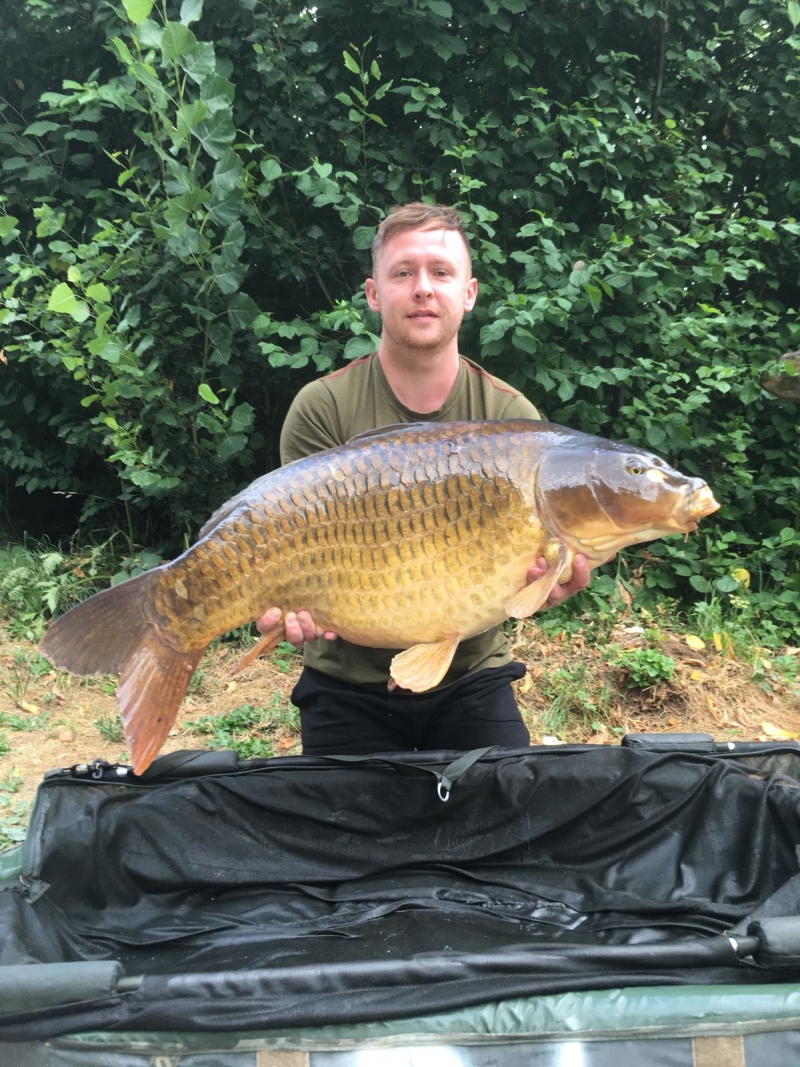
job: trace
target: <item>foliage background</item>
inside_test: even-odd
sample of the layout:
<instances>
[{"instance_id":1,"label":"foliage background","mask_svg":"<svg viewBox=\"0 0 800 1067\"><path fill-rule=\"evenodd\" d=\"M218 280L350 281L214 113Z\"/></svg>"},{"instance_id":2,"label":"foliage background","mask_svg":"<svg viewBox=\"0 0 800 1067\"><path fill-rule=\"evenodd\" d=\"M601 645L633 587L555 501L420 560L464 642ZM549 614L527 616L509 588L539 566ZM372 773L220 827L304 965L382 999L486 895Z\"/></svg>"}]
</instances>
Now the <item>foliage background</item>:
<instances>
[{"instance_id":1,"label":"foliage background","mask_svg":"<svg viewBox=\"0 0 800 1067\"><path fill-rule=\"evenodd\" d=\"M656 542L623 577L674 597L746 598L784 637L800 625L800 497L798 409L765 394L759 380L783 351L799 348L800 168L800 4L783 0L592 0L324 0L314 9L292 0L18 0L0 0L0 427L6 521L10 533L103 539L121 529L129 551L145 544L170 554L186 544L220 500L276 463L278 429L289 401L303 382L373 348L379 326L360 295L374 226L392 203L421 197L457 205L469 220L482 296L463 332L461 349L518 386L554 421L651 448L711 483L723 509L688 543Z\"/></svg>"}]
</instances>

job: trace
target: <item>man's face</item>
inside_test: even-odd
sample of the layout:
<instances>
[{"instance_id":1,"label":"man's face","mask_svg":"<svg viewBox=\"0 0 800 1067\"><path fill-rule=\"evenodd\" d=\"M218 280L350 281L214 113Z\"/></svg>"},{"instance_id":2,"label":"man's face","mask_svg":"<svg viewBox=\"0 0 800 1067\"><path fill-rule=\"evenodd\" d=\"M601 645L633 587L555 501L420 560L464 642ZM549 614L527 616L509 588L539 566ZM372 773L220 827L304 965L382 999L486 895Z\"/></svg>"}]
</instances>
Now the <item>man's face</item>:
<instances>
[{"instance_id":1,"label":"man's face","mask_svg":"<svg viewBox=\"0 0 800 1067\"><path fill-rule=\"evenodd\" d=\"M469 256L462 237L455 231L440 228L403 230L393 236L383 245L374 268L374 276L366 280L365 291L370 308L382 315L383 335L397 346L425 351L446 346L456 337L465 312L473 308L477 294L477 281L470 276Z\"/></svg>"}]
</instances>

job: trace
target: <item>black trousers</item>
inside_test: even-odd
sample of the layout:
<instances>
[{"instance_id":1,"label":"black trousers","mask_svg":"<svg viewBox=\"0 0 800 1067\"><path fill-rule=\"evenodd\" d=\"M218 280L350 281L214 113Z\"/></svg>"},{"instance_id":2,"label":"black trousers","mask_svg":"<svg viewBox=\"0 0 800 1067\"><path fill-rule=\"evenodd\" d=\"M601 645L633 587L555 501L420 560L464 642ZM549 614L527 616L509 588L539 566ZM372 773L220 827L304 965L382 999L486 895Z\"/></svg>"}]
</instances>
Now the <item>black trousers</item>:
<instances>
[{"instance_id":1,"label":"black trousers","mask_svg":"<svg viewBox=\"0 0 800 1067\"><path fill-rule=\"evenodd\" d=\"M305 666L290 698L300 711L303 753L309 755L364 754L384 752L433 751L447 749L464 750L492 745L508 748L527 747L530 742L529 732L523 723L510 682L523 677L526 669L522 663L514 662L499 667L483 669L441 690L417 695L401 689L390 691L349 684Z\"/></svg>"}]
</instances>

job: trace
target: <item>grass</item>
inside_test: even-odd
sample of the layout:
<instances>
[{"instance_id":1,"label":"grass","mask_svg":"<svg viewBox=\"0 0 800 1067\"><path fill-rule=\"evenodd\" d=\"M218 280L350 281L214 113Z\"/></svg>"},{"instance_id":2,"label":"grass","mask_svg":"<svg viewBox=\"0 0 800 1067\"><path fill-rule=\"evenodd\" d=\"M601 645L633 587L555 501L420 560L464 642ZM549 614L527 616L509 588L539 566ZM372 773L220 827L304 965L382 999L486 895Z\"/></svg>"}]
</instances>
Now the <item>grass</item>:
<instances>
[{"instance_id":1,"label":"grass","mask_svg":"<svg viewBox=\"0 0 800 1067\"><path fill-rule=\"evenodd\" d=\"M23 701L32 683L50 671L52 667L44 656L36 652L30 652L23 648L18 648L14 650L13 659L9 672L10 680L6 692L15 703Z\"/></svg>"},{"instance_id":2,"label":"grass","mask_svg":"<svg viewBox=\"0 0 800 1067\"><path fill-rule=\"evenodd\" d=\"M539 715L542 733L562 738L576 719L586 726L606 719L612 710L610 686L606 683L599 681L588 669L584 662L570 668L558 667L544 675L537 683L547 704L546 709Z\"/></svg>"},{"instance_id":3,"label":"grass","mask_svg":"<svg viewBox=\"0 0 800 1067\"><path fill-rule=\"evenodd\" d=\"M123 743L124 739L123 727L120 715L105 715L93 723L102 737L107 741L117 744Z\"/></svg>"},{"instance_id":4,"label":"grass","mask_svg":"<svg viewBox=\"0 0 800 1067\"><path fill-rule=\"evenodd\" d=\"M216 749L233 749L242 758L271 757L275 755L275 733L282 728L296 731L299 726L299 714L293 706L284 701L280 694L276 693L269 708L243 704L225 713L200 718L193 723L193 730L207 738L209 747Z\"/></svg>"},{"instance_id":5,"label":"grass","mask_svg":"<svg viewBox=\"0 0 800 1067\"><path fill-rule=\"evenodd\" d=\"M22 777L11 771L0 777L0 851L10 848L24 840L31 807L29 802L12 799L24 783Z\"/></svg>"}]
</instances>

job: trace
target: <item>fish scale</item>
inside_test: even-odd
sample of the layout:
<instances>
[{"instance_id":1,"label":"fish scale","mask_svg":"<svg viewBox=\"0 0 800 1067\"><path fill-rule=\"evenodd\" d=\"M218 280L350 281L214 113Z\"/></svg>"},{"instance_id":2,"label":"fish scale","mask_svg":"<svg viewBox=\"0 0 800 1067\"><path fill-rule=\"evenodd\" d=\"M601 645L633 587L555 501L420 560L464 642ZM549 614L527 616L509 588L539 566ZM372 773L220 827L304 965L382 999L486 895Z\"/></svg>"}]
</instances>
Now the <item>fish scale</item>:
<instances>
[{"instance_id":1,"label":"fish scale","mask_svg":"<svg viewBox=\"0 0 800 1067\"><path fill-rule=\"evenodd\" d=\"M120 673L117 697L137 774L146 768L166 738L192 673L210 640L260 616L271 605L285 612L308 609L318 626L364 646L404 650L393 657L388 682L421 693L440 683L460 642L512 616L525 617L542 607L557 581L569 579L573 554L582 552L594 568L627 544L696 528L698 519L719 507L705 483L674 471L653 454L547 423L511 419L498 422L422 424L382 429L264 475L222 506L201 531L199 540L177 559L88 599L54 622L42 642L42 650L55 665L80 674ZM284 637L279 622L244 660ZM547 560L546 573L526 585L528 570L540 556Z\"/></svg>"}]
</instances>

